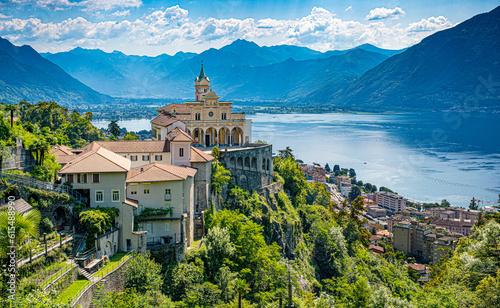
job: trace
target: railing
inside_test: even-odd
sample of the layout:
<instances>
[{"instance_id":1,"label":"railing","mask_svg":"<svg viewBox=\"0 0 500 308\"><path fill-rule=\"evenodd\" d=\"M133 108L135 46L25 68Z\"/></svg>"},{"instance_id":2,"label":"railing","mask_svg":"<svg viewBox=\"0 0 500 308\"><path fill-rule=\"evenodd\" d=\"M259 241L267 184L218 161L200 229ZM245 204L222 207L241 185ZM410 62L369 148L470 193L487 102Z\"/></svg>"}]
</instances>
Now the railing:
<instances>
[{"instance_id":1,"label":"railing","mask_svg":"<svg viewBox=\"0 0 500 308\"><path fill-rule=\"evenodd\" d=\"M1 178L3 178L10 183L22 185L44 190L49 191L60 193L66 193L72 198L80 203L87 203L87 198L83 196L75 190L70 187L70 186L41 181L29 176L17 174L11 170L3 170L0 174Z\"/></svg>"},{"instance_id":2,"label":"railing","mask_svg":"<svg viewBox=\"0 0 500 308\"><path fill-rule=\"evenodd\" d=\"M151 249L151 248L163 246L168 245L176 244L181 242L181 236L178 236L176 232L175 234L167 236L152 237L147 239L147 249Z\"/></svg>"}]
</instances>

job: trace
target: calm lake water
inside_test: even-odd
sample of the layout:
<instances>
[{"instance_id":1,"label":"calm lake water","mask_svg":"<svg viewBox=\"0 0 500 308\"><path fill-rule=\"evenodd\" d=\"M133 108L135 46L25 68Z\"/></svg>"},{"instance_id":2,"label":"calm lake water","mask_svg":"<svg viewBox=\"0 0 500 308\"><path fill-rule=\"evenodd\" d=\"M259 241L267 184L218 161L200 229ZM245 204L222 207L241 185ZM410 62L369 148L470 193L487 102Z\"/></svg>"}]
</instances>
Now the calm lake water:
<instances>
[{"instance_id":1,"label":"calm lake water","mask_svg":"<svg viewBox=\"0 0 500 308\"><path fill-rule=\"evenodd\" d=\"M381 186L385 186L409 198L424 202L438 202L445 199L458 206L467 206L472 197L485 201L482 205L492 204L497 201L500 190L500 114L436 113L376 114L332 114L258 114L249 116L253 121L253 140L264 140L273 144L273 152L288 146L292 148L296 157L307 163L317 162L324 166L326 162L332 167L337 164L344 168L355 168L359 180ZM118 122L120 126L124 126L131 131L150 129L149 120L131 120ZM108 121L93 123L98 127L107 127Z\"/></svg>"}]
</instances>

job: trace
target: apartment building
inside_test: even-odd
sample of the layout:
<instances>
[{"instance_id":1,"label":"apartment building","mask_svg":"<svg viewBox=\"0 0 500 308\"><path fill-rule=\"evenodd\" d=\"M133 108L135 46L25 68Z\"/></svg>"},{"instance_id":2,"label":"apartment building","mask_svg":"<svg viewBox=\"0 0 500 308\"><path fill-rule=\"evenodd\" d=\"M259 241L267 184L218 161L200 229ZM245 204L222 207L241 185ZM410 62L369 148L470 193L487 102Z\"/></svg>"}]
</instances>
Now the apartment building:
<instances>
[{"instance_id":1,"label":"apartment building","mask_svg":"<svg viewBox=\"0 0 500 308\"><path fill-rule=\"evenodd\" d=\"M374 198L374 202L380 207L382 207L394 213L402 213L406 206L406 199L402 196L392 193L384 191L380 191L375 193Z\"/></svg>"}]
</instances>

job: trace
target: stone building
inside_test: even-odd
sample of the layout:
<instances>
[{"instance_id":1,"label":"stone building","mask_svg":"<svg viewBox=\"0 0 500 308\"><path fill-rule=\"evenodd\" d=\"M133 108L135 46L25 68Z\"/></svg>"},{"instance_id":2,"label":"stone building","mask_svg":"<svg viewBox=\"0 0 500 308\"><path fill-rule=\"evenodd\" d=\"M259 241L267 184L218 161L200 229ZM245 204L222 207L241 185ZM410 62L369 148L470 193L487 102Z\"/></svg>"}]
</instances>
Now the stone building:
<instances>
[{"instance_id":1,"label":"stone building","mask_svg":"<svg viewBox=\"0 0 500 308\"><path fill-rule=\"evenodd\" d=\"M210 80L205 74L202 63L202 67L199 75L195 80L195 101L189 101L182 103L172 103L157 110L158 116L151 121L152 129L152 140L161 140L165 139L165 135L169 128L178 125L180 121L185 124L184 130L189 134L194 141L194 146L205 147L220 146L240 146L251 142L252 136L251 120L245 118L245 113L236 113L232 111L232 102L225 101L221 101L214 91L210 90Z\"/></svg>"}]
</instances>

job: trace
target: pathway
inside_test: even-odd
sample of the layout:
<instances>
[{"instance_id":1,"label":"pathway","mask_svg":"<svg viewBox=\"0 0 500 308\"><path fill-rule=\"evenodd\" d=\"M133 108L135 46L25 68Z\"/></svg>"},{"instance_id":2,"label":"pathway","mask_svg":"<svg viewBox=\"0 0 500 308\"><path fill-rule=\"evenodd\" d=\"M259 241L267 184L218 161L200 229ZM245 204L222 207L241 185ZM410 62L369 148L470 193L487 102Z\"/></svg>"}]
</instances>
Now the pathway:
<instances>
[{"instance_id":1,"label":"pathway","mask_svg":"<svg viewBox=\"0 0 500 308\"><path fill-rule=\"evenodd\" d=\"M18 268L25 264L30 262L30 258L25 259L18 262L17 266ZM35 260L40 257L46 254L44 249L42 252L32 256L32 260ZM52 246L47 249L47 253L59 247L60 245L59 241L58 243ZM72 240L74 238L71 236L67 236L62 242L63 245Z\"/></svg>"}]
</instances>

